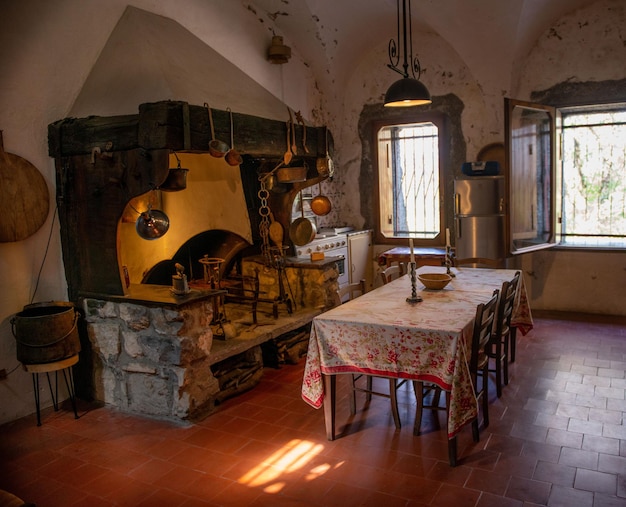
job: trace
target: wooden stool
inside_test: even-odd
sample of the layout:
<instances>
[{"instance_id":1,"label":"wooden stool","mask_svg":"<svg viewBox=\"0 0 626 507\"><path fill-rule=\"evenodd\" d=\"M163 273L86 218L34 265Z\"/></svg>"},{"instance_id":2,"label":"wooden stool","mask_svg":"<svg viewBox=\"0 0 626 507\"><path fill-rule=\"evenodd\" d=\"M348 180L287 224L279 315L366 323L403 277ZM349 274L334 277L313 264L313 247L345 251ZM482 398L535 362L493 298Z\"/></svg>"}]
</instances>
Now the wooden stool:
<instances>
[{"instance_id":1,"label":"wooden stool","mask_svg":"<svg viewBox=\"0 0 626 507\"><path fill-rule=\"evenodd\" d=\"M35 400L36 404L37 426L41 426L39 384L39 373L46 373L55 412L58 410L58 371L62 370L63 375L72 405L75 417L75 419L78 419L75 396L73 376L71 367L78 362L79 355L77 354L66 359L50 363L34 364L23 364L24 369L32 374ZM49 375L50 371L55 373L55 391L53 392L52 386Z\"/></svg>"}]
</instances>

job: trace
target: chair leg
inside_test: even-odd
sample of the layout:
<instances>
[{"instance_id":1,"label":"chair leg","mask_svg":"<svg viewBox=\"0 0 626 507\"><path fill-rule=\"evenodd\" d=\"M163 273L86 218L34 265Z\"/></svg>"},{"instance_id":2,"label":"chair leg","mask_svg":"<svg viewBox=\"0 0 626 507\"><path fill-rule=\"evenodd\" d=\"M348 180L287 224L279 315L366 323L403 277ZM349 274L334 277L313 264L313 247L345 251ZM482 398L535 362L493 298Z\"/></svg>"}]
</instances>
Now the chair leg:
<instances>
[{"instance_id":1,"label":"chair leg","mask_svg":"<svg viewBox=\"0 0 626 507\"><path fill-rule=\"evenodd\" d=\"M510 330L510 362L515 362L516 348L516 336L517 328L515 327L511 327Z\"/></svg>"},{"instance_id":2,"label":"chair leg","mask_svg":"<svg viewBox=\"0 0 626 507\"><path fill-rule=\"evenodd\" d=\"M502 355L502 345L499 339L495 344L495 369L496 385L497 397L500 398L502 394L502 361L501 357Z\"/></svg>"},{"instance_id":3,"label":"chair leg","mask_svg":"<svg viewBox=\"0 0 626 507\"><path fill-rule=\"evenodd\" d=\"M508 362L510 346L510 342L511 334L509 329L503 344L504 350L502 355L503 357L502 361L503 365L503 379L504 385L508 385L509 381L509 375Z\"/></svg>"},{"instance_id":4,"label":"chair leg","mask_svg":"<svg viewBox=\"0 0 626 507\"><path fill-rule=\"evenodd\" d=\"M472 422L472 433L473 441L475 442L479 442L479 422L478 413L477 416Z\"/></svg>"},{"instance_id":5,"label":"chair leg","mask_svg":"<svg viewBox=\"0 0 626 507\"><path fill-rule=\"evenodd\" d=\"M488 368L486 367L483 372L482 376L483 388L482 394L483 410L483 414L484 428L487 428L489 425L489 407L488 384Z\"/></svg>"},{"instance_id":6,"label":"chair leg","mask_svg":"<svg viewBox=\"0 0 626 507\"><path fill-rule=\"evenodd\" d=\"M413 381L413 385L416 397L417 405L413 434L416 436L420 436L421 423L422 419L423 403L423 383L419 381Z\"/></svg>"},{"instance_id":7,"label":"chair leg","mask_svg":"<svg viewBox=\"0 0 626 507\"><path fill-rule=\"evenodd\" d=\"M396 429L401 429L401 423L399 415L397 399L397 384L395 379L389 379L389 386L391 405L392 414L394 421Z\"/></svg>"},{"instance_id":8,"label":"chair leg","mask_svg":"<svg viewBox=\"0 0 626 507\"><path fill-rule=\"evenodd\" d=\"M448 440L448 448L449 462L451 467L455 467L457 463L457 441L456 436L451 439Z\"/></svg>"}]
</instances>

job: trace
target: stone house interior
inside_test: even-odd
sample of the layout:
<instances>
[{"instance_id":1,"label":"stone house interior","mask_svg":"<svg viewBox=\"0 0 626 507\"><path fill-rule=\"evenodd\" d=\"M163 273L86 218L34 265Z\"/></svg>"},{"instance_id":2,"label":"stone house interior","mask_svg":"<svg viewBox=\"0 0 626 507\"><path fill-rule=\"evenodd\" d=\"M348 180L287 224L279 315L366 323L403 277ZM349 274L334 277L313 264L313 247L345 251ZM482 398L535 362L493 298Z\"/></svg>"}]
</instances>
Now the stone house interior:
<instances>
[{"instance_id":1,"label":"stone house interior","mask_svg":"<svg viewBox=\"0 0 626 507\"><path fill-rule=\"evenodd\" d=\"M5 70L0 81L0 268L5 286L0 298L0 505L325 505L626 506L626 238L624 172L624 145L617 134L591 143L616 147L618 168L602 159L612 213L589 219L566 189L569 178L560 168L580 147L562 143L568 120L585 111L610 111L613 131L624 133L626 118L626 2L622 0L341 0L134 0L4 1L0 23L0 60ZM491 426L482 428L479 444L465 428L458 438L459 464L450 468L438 415L431 416L419 437L411 433L417 403L410 381L397 391L403 428L395 429L387 402L375 399L355 415L348 411L348 385L338 381L337 418L343 437L327 441L323 413L304 403L300 393L312 319L334 307L336 289L363 279L369 292L381 287L380 271L400 258L407 262L409 237L423 263L443 267L451 250L459 256L498 258L502 268L520 271L534 326L518 339L518 354L501 397L489 386ZM396 228L397 210L386 201L381 138L387 126L426 125L436 128L433 205L406 229ZM465 170L495 163L493 177L502 184L501 227L467 248L457 207L457 182L471 178ZM537 143L546 163L526 177L510 124L540 115L540 126L556 121ZM426 86L431 102L413 107L384 107L387 89L410 74ZM73 348L70 355L27 341L35 334ZM291 456L290 468L269 460L277 455ZM54 335L69 317L71 332ZM484 253L481 245L494 243L497 254ZM58 360L63 369L40 366ZM535 229L520 232L528 219Z\"/></svg>"}]
</instances>

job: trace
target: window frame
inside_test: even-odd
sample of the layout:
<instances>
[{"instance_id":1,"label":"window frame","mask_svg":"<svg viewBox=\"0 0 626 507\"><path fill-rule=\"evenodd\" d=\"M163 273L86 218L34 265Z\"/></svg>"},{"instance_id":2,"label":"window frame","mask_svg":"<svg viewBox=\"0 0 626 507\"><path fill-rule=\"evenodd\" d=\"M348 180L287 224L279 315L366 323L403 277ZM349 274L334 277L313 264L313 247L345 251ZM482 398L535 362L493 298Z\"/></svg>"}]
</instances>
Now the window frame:
<instances>
[{"instance_id":1,"label":"window frame","mask_svg":"<svg viewBox=\"0 0 626 507\"><path fill-rule=\"evenodd\" d=\"M414 246L419 247L440 247L445 245L445 232L447 221L447 209L446 205L447 185L445 178L449 148L447 130L447 123L448 119L445 114L435 111L408 110L399 115L395 115L391 118L383 118L372 121L371 143L373 148L372 163L374 176L373 183L375 187L374 192L374 207L375 211L374 230L374 235L376 244L390 245L407 242L409 236L385 236L382 232L380 206L381 201L379 180L381 172L378 161L379 157L378 134L379 130L384 127L430 122L438 128L438 141L439 163L438 173L439 177L439 233L433 239L414 238Z\"/></svg>"},{"instance_id":2,"label":"window frame","mask_svg":"<svg viewBox=\"0 0 626 507\"><path fill-rule=\"evenodd\" d=\"M580 114L585 111L590 112L605 112L615 109L622 111L626 111L626 101L586 104L572 106L562 106L556 109L560 112L561 122L557 127L560 145L559 150L564 154L564 145L565 141L563 133L565 129L570 127L563 125L564 120L569 116ZM623 239L624 246L610 245L595 245L589 246L579 243L569 243L564 239L567 235L566 231L559 239L557 247L561 249L588 251L619 251L623 252L626 248L626 236L621 236ZM560 205L557 211L560 228L560 232L563 233L563 226L561 225L564 214L565 198L565 188L562 184L559 189L559 196ZM560 180L563 180L564 166L563 156L561 155L557 169L557 174Z\"/></svg>"},{"instance_id":3,"label":"window frame","mask_svg":"<svg viewBox=\"0 0 626 507\"><path fill-rule=\"evenodd\" d=\"M505 134L507 206L507 223L506 230L508 253L513 256L549 248L554 248L560 250L592 252L624 252L626 247L573 244L563 243L561 238L562 226L563 201L564 193L562 182L563 172L563 164L562 157L563 151L562 112L569 113L574 109L594 109L601 110L604 105L608 107L616 103L626 103L624 100L603 101L582 101L572 105L564 104L554 106L505 98ZM511 130L510 119L514 107L519 107L531 109L542 109L550 114L551 120L552 164L551 171L552 184L550 188L551 196L552 235L546 243L526 248L514 248L512 236L510 207L512 189L511 184Z\"/></svg>"}]
</instances>

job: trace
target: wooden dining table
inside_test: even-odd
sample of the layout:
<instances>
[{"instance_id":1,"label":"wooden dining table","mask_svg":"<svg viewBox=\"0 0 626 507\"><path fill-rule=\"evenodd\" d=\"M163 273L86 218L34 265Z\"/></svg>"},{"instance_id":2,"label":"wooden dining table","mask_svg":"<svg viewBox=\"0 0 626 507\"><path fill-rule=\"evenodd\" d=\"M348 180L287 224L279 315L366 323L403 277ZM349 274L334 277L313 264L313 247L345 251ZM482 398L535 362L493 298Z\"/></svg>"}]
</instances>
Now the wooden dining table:
<instances>
[{"instance_id":1,"label":"wooden dining table","mask_svg":"<svg viewBox=\"0 0 626 507\"><path fill-rule=\"evenodd\" d=\"M337 375L359 373L401 379L419 380L435 384L445 391L450 392L450 404L447 425L448 438L453 439L464 426L478 416L478 406L469 371L471 338L477 305L488 301L495 289L500 289L503 282L512 280L517 270L457 267L451 270L454 275L451 282L442 290L428 290L416 279L416 293L423 301L411 304L406 301L412 294L411 278L408 274L313 318L301 392L303 400L315 408L324 407L326 431L328 440L335 440L335 392ZM522 275L520 281L512 323L525 333L532 329L532 319ZM446 267L425 266L416 270L417 274L424 272L446 273Z\"/></svg>"}]
</instances>

